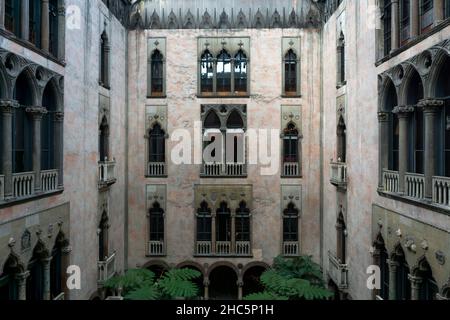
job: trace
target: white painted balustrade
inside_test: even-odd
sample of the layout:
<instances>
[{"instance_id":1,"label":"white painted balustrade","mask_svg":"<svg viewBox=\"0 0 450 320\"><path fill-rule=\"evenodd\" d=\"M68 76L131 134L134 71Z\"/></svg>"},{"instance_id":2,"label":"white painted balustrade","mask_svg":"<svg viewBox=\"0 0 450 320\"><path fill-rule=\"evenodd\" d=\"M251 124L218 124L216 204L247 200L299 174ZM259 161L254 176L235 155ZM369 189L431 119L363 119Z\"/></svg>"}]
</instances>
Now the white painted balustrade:
<instances>
[{"instance_id":1,"label":"white painted balustrade","mask_svg":"<svg viewBox=\"0 0 450 320\"><path fill-rule=\"evenodd\" d=\"M348 287L348 266L345 264L340 263L339 259L332 253L328 251L329 259L329 266L328 270L330 278L334 281L341 290L349 288Z\"/></svg>"},{"instance_id":2,"label":"white painted balustrade","mask_svg":"<svg viewBox=\"0 0 450 320\"><path fill-rule=\"evenodd\" d=\"M243 163L227 163L226 166L226 174L229 176L242 176L246 174L246 165Z\"/></svg>"},{"instance_id":3,"label":"white painted balustrade","mask_svg":"<svg viewBox=\"0 0 450 320\"><path fill-rule=\"evenodd\" d=\"M299 163L297 162L285 162L283 165L283 176L288 177L295 177L299 176Z\"/></svg>"},{"instance_id":4,"label":"white painted balustrade","mask_svg":"<svg viewBox=\"0 0 450 320\"><path fill-rule=\"evenodd\" d=\"M227 255L231 254L231 242L229 241L217 241L216 244L216 254L221 255Z\"/></svg>"},{"instance_id":5,"label":"white painted balustrade","mask_svg":"<svg viewBox=\"0 0 450 320\"><path fill-rule=\"evenodd\" d=\"M450 178L448 177L433 177L432 183L433 187L433 202L436 204L445 206L449 207L450 205Z\"/></svg>"},{"instance_id":6,"label":"white painted balustrade","mask_svg":"<svg viewBox=\"0 0 450 320\"><path fill-rule=\"evenodd\" d=\"M196 254L199 255L209 255L211 254L211 250L212 244L211 246L211 241L197 241L196 246Z\"/></svg>"},{"instance_id":7,"label":"white painted balustrade","mask_svg":"<svg viewBox=\"0 0 450 320\"><path fill-rule=\"evenodd\" d=\"M165 254L165 250L164 241L149 241L149 255L154 256L160 256Z\"/></svg>"},{"instance_id":8,"label":"white painted balustrade","mask_svg":"<svg viewBox=\"0 0 450 320\"><path fill-rule=\"evenodd\" d=\"M341 185L345 185L347 182L347 165L346 163L338 162L331 162L330 167L331 171L330 176L331 174L331 182L334 184Z\"/></svg>"},{"instance_id":9,"label":"white painted balustrade","mask_svg":"<svg viewBox=\"0 0 450 320\"><path fill-rule=\"evenodd\" d=\"M153 177L162 176L166 175L166 164L163 162L150 162L148 165L148 175Z\"/></svg>"},{"instance_id":10,"label":"white painted balustrade","mask_svg":"<svg viewBox=\"0 0 450 320\"><path fill-rule=\"evenodd\" d=\"M114 161L106 161L102 162L99 162L99 181L102 183L107 183L116 180L115 173L115 166L116 162Z\"/></svg>"},{"instance_id":11,"label":"white painted balustrade","mask_svg":"<svg viewBox=\"0 0 450 320\"><path fill-rule=\"evenodd\" d=\"M41 171L41 188L43 192L49 192L57 190L58 186L58 170L48 170L44 171Z\"/></svg>"},{"instance_id":12,"label":"white painted balustrade","mask_svg":"<svg viewBox=\"0 0 450 320\"><path fill-rule=\"evenodd\" d=\"M236 255L250 255L250 247L251 249L250 243L249 241L236 241Z\"/></svg>"},{"instance_id":13,"label":"white painted balustrade","mask_svg":"<svg viewBox=\"0 0 450 320\"><path fill-rule=\"evenodd\" d=\"M385 191L394 193L398 193L399 189L399 173L395 171L387 170L383 170L383 179Z\"/></svg>"},{"instance_id":14,"label":"white painted balustrade","mask_svg":"<svg viewBox=\"0 0 450 320\"><path fill-rule=\"evenodd\" d=\"M298 256L299 254L299 243L297 242L287 241L283 243L283 255L286 256Z\"/></svg>"},{"instance_id":15,"label":"white painted balustrade","mask_svg":"<svg viewBox=\"0 0 450 320\"><path fill-rule=\"evenodd\" d=\"M423 174L416 174L408 173L406 174L405 175L405 183L406 195L409 197L417 199L423 199L424 197L425 178Z\"/></svg>"},{"instance_id":16,"label":"white painted balustrade","mask_svg":"<svg viewBox=\"0 0 450 320\"><path fill-rule=\"evenodd\" d=\"M111 278L115 275L116 271L116 253L114 252L113 254L108 257L103 261L99 261L98 264L98 281L99 283L103 283Z\"/></svg>"},{"instance_id":17,"label":"white painted balustrade","mask_svg":"<svg viewBox=\"0 0 450 320\"><path fill-rule=\"evenodd\" d=\"M23 173L14 173L13 176L13 196L16 198L20 198L29 196L33 195L34 191L34 187L35 173L33 172L27 172Z\"/></svg>"}]
</instances>

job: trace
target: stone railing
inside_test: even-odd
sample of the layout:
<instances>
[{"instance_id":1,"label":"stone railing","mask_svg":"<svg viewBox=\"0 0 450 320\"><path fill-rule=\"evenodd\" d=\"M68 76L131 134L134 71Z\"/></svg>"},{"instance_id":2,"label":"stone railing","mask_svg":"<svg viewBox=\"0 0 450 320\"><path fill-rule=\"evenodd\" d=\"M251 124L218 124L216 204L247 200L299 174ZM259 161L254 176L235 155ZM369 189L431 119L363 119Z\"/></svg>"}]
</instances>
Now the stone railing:
<instances>
[{"instance_id":1,"label":"stone railing","mask_svg":"<svg viewBox=\"0 0 450 320\"><path fill-rule=\"evenodd\" d=\"M207 176L218 176L222 175L222 164L218 163L205 163L203 164L202 175Z\"/></svg>"},{"instance_id":2,"label":"stone railing","mask_svg":"<svg viewBox=\"0 0 450 320\"><path fill-rule=\"evenodd\" d=\"M298 242L286 241L284 242L283 243L283 255L286 256L298 256L299 254L299 244Z\"/></svg>"},{"instance_id":3,"label":"stone railing","mask_svg":"<svg viewBox=\"0 0 450 320\"><path fill-rule=\"evenodd\" d=\"M3 201L4 199L4 175L0 175L0 201Z\"/></svg>"},{"instance_id":4,"label":"stone railing","mask_svg":"<svg viewBox=\"0 0 450 320\"><path fill-rule=\"evenodd\" d=\"M149 255L152 256L161 256L165 254L165 250L164 241L149 241Z\"/></svg>"},{"instance_id":5,"label":"stone railing","mask_svg":"<svg viewBox=\"0 0 450 320\"><path fill-rule=\"evenodd\" d=\"M166 174L166 164L163 162L149 162L148 165L148 176L155 177L161 176L165 176Z\"/></svg>"},{"instance_id":6,"label":"stone railing","mask_svg":"<svg viewBox=\"0 0 450 320\"><path fill-rule=\"evenodd\" d=\"M247 165L243 163L229 163L225 164L219 163L203 163L202 168L201 175L207 177L215 177L219 176L230 177L241 177L247 175Z\"/></svg>"},{"instance_id":7,"label":"stone railing","mask_svg":"<svg viewBox=\"0 0 450 320\"><path fill-rule=\"evenodd\" d=\"M406 174L405 175L405 182L406 196L417 199L422 199L424 198L424 194L425 178L423 174L418 174L408 173Z\"/></svg>"},{"instance_id":8,"label":"stone railing","mask_svg":"<svg viewBox=\"0 0 450 320\"><path fill-rule=\"evenodd\" d=\"M116 162L114 161L102 161L104 162L99 162L98 167L99 165L99 184L103 185L106 184L111 184L115 182L116 180L115 172L115 168Z\"/></svg>"},{"instance_id":9,"label":"stone railing","mask_svg":"<svg viewBox=\"0 0 450 320\"><path fill-rule=\"evenodd\" d=\"M227 255L231 254L231 241L217 241L216 244L216 254L219 255Z\"/></svg>"},{"instance_id":10,"label":"stone railing","mask_svg":"<svg viewBox=\"0 0 450 320\"><path fill-rule=\"evenodd\" d=\"M241 255L246 256L250 255L251 248L250 241L236 241L235 247L236 245L235 252L236 250L236 255Z\"/></svg>"},{"instance_id":11,"label":"stone railing","mask_svg":"<svg viewBox=\"0 0 450 320\"><path fill-rule=\"evenodd\" d=\"M328 251L329 259L329 268L328 273L331 279L333 280L340 290L343 290L348 289L348 266L345 264L340 263L339 259L332 253Z\"/></svg>"},{"instance_id":12,"label":"stone railing","mask_svg":"<svg viewBox=\"0 0 450 320\"><path fill-rule=\"evenodd\" d=\"M227 163L226 166L226 175L229 176L242 176L246 175L246 164L242 163Z\"/></svg>"},{"instance_id":13,"label":"stone railing","mask_svg":"<svg viewBox=\"0 0 450 320\"><path fill-rule=\"evenodd\" d=\"M338 162L331 162L330 165L330 181L333 185L341 187L345 187L347 184L347 165L346 163Z\"/></svg>"},{"instance_id":14,"label":"stone railing","mask_svg":"<svg viewBox=\"0 0 450 320\"><path fill-rule=\"evenodd\" d=\"M58 170L48 170L44 171L41 171L41 188L43 192L49 192L57 190L58 186Z\"/></svg>"},{"instance_id":15,"label":"stone railing","mask_svg":"<svg viewBox=\"0 0 450 320\"><path fill-rule=\"evenodd\" d=\"M432 181L433 189L433 203L449 207L450 205L450 178L448 177L433 177L433 183Z\"/></svg>"},{"instance_id":16,"label":"stone railing","mask_svg":"<svg viewBox=\"0 0 450 320\"><path fill-rule=\"evenodd\" d=\"M212 247L212 242L210 241L197 241L196 244L196 254L199 255L211 255L212 251L211 249Z\"/></svg>"},{"instance_id":17,"label":"stone railing","mask_svg":"<svg viewBox=\"0 0 450 320\"><path fill-rule=\"evenodd\" d=\"M116 272L116 254L115 252L112 254L103 261L99 261L98 264L98 283L101 284L108 280L114 276Z\"/></svg>"},{"instance_id":18,"label":"stone railing","mask_svg":"<svg viewBox=\"0 0 450 320\"><path fill-rule=\"evenodd\" d=\"M383 182L385 191L393 193L398 193L399 189L399 173L395 171L391 171L387 169L383 170Z\"/></svg>"},{"instance_id":19,"label":"stone railing","mask_svg":"<svg viewBox=\"0 0 450 320\"><path fill-rule=\"evenodd\" d=\"M297 177L300 175L300 171L299 169L300 167L298 162L284 162L283 165L283 176L288 177Z\"/></svg>"},{"instance_id":20,"label":"stone railing","mask_svg":"<svg viewBox=\"0 0 450 320\"><path fill-rule=\"evenodd\" d=\"M65 293L63 292L61 293L52 300L54 301L61 301L65 300Z\"/></svg>"},{"instance_id":21,"label":"stone railing","mask_svg":"<svg viewBox=\"0 0 450 320\"><path fill-rule=\"evenodd\" d=\"M13 179L13 197L16 198L20 198L29 196L33 195L34 191L34 187L35 173L33 172L26 172L24 173L14 173L12 177Z\"/></svg>"}]
</instances>

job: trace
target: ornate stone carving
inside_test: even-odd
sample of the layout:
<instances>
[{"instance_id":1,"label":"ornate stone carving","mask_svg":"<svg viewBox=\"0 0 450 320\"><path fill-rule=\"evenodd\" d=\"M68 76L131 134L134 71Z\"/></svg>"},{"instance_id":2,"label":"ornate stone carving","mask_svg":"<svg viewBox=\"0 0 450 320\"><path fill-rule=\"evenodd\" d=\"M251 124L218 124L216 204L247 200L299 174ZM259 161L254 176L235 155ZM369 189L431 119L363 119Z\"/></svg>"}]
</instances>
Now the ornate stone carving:
<instances>
[{"instance_id":1,"label":"ornate stone carving","mask_svg":"<svg viewBox=\"0 0 450 320\"><path fill-rule=\"evenodd\" d=\"M272 16L271 19L271 27L274 28L281 28L282 26L281 16L280 15L276 8L275 11Z\"/></svg>"},{"instance_id":2,"label":"ornate stone carving","mask_svg":"<svg viewBox=\"0 0 450 320\"><path fill-rule=\"evenodd\" d=\"M156 10L154 10L151 17L150 22L150 29L160 29L162 27L159 15L157 14Z\"/></svg>"},{"instance_id":3,"label":"ornate stone carving","mask_svg":"<svg viewBox=\"0 0 450 320\"><path fill-rule=\"evenodd\" d=\"M231 28L231 24L229 20L228 15L225 11L224 9L221 14L220 14L218 26L219 29L227 29Z\"/></svg>"},{"instance_id":4,"label":"ornate stone carving","mask_svg":"<svg viewBox=\"0 0 450 320\"><path fill-rule=\"evenodd\" d=\"M437 261L439 264L440 265L444 265L446 263L446 259L445 255L442 251L438 251L435 253L435 257Z\"/></svg>"},{"instance_id":5,"label":"ornate stone carving","mask_svg":"<svg viewBox=\"0 0 450 320\"><path fill-rule=\"evenodd\" d=\"M239 28L243 28L247 27L247 21L246 17L244 13L241 8L237 16L237 20L236 27Z\"/></svg>"},{"instance_id":6,"label":"ornate stone carving","mask_svg":"<svg viewBox=\"0 0 450 320\"><path fill-rule=\"evenodd\" d=\"M168 29L177 29L178 27L178 23L176 14L175 14L172 9L168 17L168 26L167 24Z\"/></svg>"},{"instance_id":7,"label":"ornate stone carving","mask_svg":"<svg viewBox=\"0 0 450 320\"><path fill-rule=\"evenodd\" d=\"M185 17L184 28L186 29L190 29L195 28L195 19L193 15L189 9Z\"/></svg>"},{"instance_id":8,"label":"ornate stone carving","mask_svg":"<svg viewBox=\"0 0 450 320\"><path fill-rule=\"evenodd\" d=\"M30 249L31 247L31 234L29 230L27 228L22 235L21 238L21 252L24 252Z\"/></svg>"},{"instance_id":9,"label":"ornate stone carving","mask_svg":"<svg viewBox=\"0 0 450 320\"><path fill-rule=\"evenodd\" d=\"M202 22L200 24L200 28L205 29L212 29L213 27L212 17L211 16L207 10L206 10L203 15L202 18Z\"/></svg>"},{"instance_id":10,"label":"ornate stone carving","mask_svg":"<svg viewBox=\"0 0 450 320\"><path fill-rule=\"evenodd\" d=\"M396 106L393 110L392 112L400 116L401 115L407 115L413 112L414 112L414 106L407 105L405 106Z\"/></svg>"},{"instance_id":11,"label":"ornate stone carving","mask_svg":"<svg viewBox=\"0 0 450 320\"><path fill-rule=\"evenodd\" d=\"M259 8L255 15L254 20L253 27L256 28L263 28L265 24L264 21L264 17Z\"/></svg>"}]
</instances>

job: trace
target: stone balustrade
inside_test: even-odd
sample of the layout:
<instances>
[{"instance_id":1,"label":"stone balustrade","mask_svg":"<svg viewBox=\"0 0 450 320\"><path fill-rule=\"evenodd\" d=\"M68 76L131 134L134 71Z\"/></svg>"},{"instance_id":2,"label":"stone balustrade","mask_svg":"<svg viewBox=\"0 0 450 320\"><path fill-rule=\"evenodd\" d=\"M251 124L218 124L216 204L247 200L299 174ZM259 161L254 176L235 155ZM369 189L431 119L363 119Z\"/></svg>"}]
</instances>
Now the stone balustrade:
<instances>
[{"instance_id":1,"label":"stone balustrade","mask_svg":"<svg viewBox=\"0 0 450 320\"><path fill-rule=\"evenodd\" d=\"M250 255L251 246L250 241L236 241L236 255L246 256Z\"/></svg>"},{"instance_id":2,"label":"stone balustrade","mask_svg":"<svg viewBox=\"0 0 450 320\"><path fill-rule=\"evenodd\" d=\"M286 256L298 256L299 254L299 244L296 240L295 242L291 241L287 241L283 242L283 255Z\"/></svg>"},{"instance_id":3,"label":"stone balustrade","mask_svg":"<svg viewBox=\"0 0 450 320\"><path fill-rule=\"evenodd\" d=\"M231 254L231 241L217 241L216 244L216 254L221 255L227 255Z\"/></svg>"},{"instance_id":4,"label":"stone balustrade","mask_svg":"<svg viewBox=\"0 0 450 320\"><path fill-rule=\"evenodd\" d=\"M34 194L34 189L35 173L33 172L27 172L23 173L15 173L12 175L13 181L13 197L16 198L21 198L31 196Z\"/></svg>"},{"instance_id":5,"label":"stone balustrade","mask_svg":"<svg viewBox=\"0 0 450 320\"><path fill-rule=\"evenodd\" d=\"M165 176L166 174L166 164L163 162L149 162L148 165L148 176L154 177Z\"/></svg>"},{"instance_id":6,"label":"stone balustrade","mask_svg":"<svg viewBox=\"0 0 450 320\"><path fill-rule=\"evenodd\" d=\"M201 175L205 177L218 177L222 176L227 177L243 177L247 175L247 165L244 163L228 163L224 164L220 163L203 163L202 168Z\"/></svg>"},{"instance_id":7,"label":"stone balustrade","mask_svg":"<svg viewBox=\"0 0 450 320\"><path fill-rule=\"evenodd\" d=\"M116 182L115 167L116 163L113 159L113 161L110 161L106 160L98 163L99 171L99 186L102 186L114 184Z\"/></svg>"},{"instance_id":8,"label":"stone balustrade","mask_svg":"<svg viewBox=\"0 0 450 320\"><path fill-rule=\"evenodd\" d=\"M433 187L433 203L444 206L449 207L450 207L450 178L448 177L433 177L432 183Z\"/></svg>"},{"instance_id":9,"label":"stone balustrade","mask_svg":"<svg viewBox=\"0 0 450 320\"><path fill-rule=\"evenodd\" d=\"M242 176L246 175L246 165L243 163L227 163L226 166L226 175L229 176Z\"/></svg>"},{"instance_id":10,"label":"stone balustrade","mask_svg":"<svg viewBox=\"0 0 450 320\"><path fill-rule=\"evenodd\" d=\"M398 193L399 189L399 173L396 171L387 170L383 170L383 178L384 188L386 192L397 193Z\"/></svg>"},{"instance_id":11,"label":"stone balustrade","mask_svg":"<svg viewBox=\"0 0 450 320\"><path fill-rule=\"evenodd\" d=\"M47 192L56 191L58 188L58 170L44 170L46 171L41 171L41 188L43 192Z\"/></svg>"},{"instance_id":12,"label":"stone balustrade","mask_svg":"<svg viewBox=\"0 0 450 320\"><path fill-rule=\"evenodd\" d=\"M346 188L347 184L347 164L342 162L331 162L330 165L330 182L334 185L338 187Z\"/></svg>"},{"instance_id":13,"label":"stone balustrade","mask_svg":"<svg viewBox=\"0 0 450 320\"><path fill-rule=\"evenodd\" d=\"M283 165L283 176L286 177L298 177L300 174L300 167L298 162L284 162Z\"/></svg>"},{"instance_id":14,"label":"stone balustrade","mask_svg":"<svg viewBox=\"0 0 450 320\"><path fill-rule=\"evenodd\" d=\"M339 260L333 253L329 252L328 251L329 261L328 273L330 277L338 287L340 290L344 290L348 289L348 268L347 264L342 264Z\"/></svg>"},{"instance_id":15,"label":"stone balustrade","mask_svg":"<svg viewBox=\"0 0 450 320\"><path fill-rule=\"evenodd\" d=\"M115 275L116 271L116 252L112 253L109 257L105 257L105 261L98 261L98 284L102 284L113 277Z\"/></svg>"},{"instance_id":16,"label":"stone balustrade","mask_svg":"<svg viewBox=\"0 0 450 320\"><path fill-rule=\"evenodd\" d=\"M165 255L165 246L164 241L149 241L149 255L152 256L161 256Z\"/></svg>"},{"instance_id":17,"label":"stone balustrade","mask_svg":"<svg viewBox=\"0 0 450 320\"><path fill-rule=\"evenodd\" d=\"M233 249L233 241L216 241L213 245L213 241L196 241L196 250L195 254L198 256L251 256L251 241L236 241ZM215 252L211 251L214 247Z\"/></svg>"},{"instance_id":18,"label":"stone balustrade","mask_svg":"<svg viewBox=\"0 0 450 320\"><path fill-rule=\"evenodd\" d=\"M212 251L211 249L212 247L212 242L210 241L197 241L196 246L196 254L199 255L211 255Z\"/></svg>"},{"instance_id":19,"label":"stone balustrade","mask_svg":"<svg viewBox=\"0 0 450 320\"><path fill-rule=\"evenodd\" d=\"M63 292L61 293L54 298L53 301L61 301L65 300L65 293Z\"/></svg>"},{"instance_id":20,"label":"stone balustrade","mask_svg":"<svg viewBox=\"0 0 450 320\"><path fill-rule=\"evenodd\" d=\"M405 186L406 196L417 199L423 199L424 197L425 178L423 174L418 174L409 173L405 174Z\"/></svg>"}]
</instances>

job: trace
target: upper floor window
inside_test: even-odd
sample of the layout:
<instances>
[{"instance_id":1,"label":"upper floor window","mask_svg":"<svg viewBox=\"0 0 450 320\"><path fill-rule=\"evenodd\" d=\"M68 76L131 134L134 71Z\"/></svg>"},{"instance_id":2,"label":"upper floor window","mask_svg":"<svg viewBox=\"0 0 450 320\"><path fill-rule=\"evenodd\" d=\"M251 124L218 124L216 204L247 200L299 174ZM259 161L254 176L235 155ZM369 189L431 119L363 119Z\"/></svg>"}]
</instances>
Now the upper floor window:
<instances>
[{"instance_id":1,"label":"upper floor window","mask_svg":"<svg viewBox=\"0 0 450 320\"><path fill-rule=\"evenodd\" d=\"M212 232L211 225L212 219L211 214L211 210L206 202L202 202L199 209L197 211L197 241L210 241L212 240L211 233Z\"/></svg>"},{"instance_id":2,"label":"upper floor window","mask_svg":"<svg viewBox=\"0 0 450 320\"><path fill-rule=\"evenodd\" d=\"M58 9L58 0L50 0L49 3L49 49L50 53L54 56L58 56L58 40L59 34L58 30L59 26L58 25L59 23L58 18L59 20Z\"/></svg>"},{"instance_id":3,"label":"upper floor window","mask_svg":"<svg viewBox=\"0 0 450 320\"><path fill-rule=\"evenodd\" d=\"M294 203L290 202L287 207L283 212L283 243L284 251L283 249L285 255L298 255L299 230L299 211L296 207Z\"/></svg>"},{"instance_id":4,"label":"upper floor window","mask_svg":"<svg viewBox=\"0 0 450 320\"><path fill-rule=\"evenodd\" d=\"M444 6L445 18L450 18L450 0L445 0Z\"/></svg>"},{"instance_id":5,"label":"upper floor window","mask_svg":"<svg viewBox=\"0 0 450 320\"><path fill-rule=\"evenodd\" d=\"M108 238L109 232L109 219L106 211L103 211L100 222L98 228L98 257L99 261L104 261L108 258L109 252L108 243L109 245L109 236Z\"/></svg>"},{"instance_id":6,"label":"upper floor window","mask_svg":"<svg viewBox=\"0 0 450 320\"><path fill-rule=\"evenodd\" d=\"M400 20L401 18L400 25L401 25L400 30L400 37L401 43L402 45L407 42L407 41L410 37L410 0L402 0L400 3L400 9L401 15Z\"/></svg>"},{"instance_id":7,"label":"upper floor window","mask_svg":"<svg viewBox=\"0 0 450 320\"><path fill-rule=\"evenodd\" d=\"M395 262L396 266L395 275L395 284L392 284L392 286L395 286L395 300L411 300L411 286L408 277L410 273L410 269L405 257L405 253L404 252L400 245L398 245L395 250L394 254L392 256L391 261Z\"/></svg>"},{"instance_id":8,"label":"upper floor window","mask_svg":"<svg viewBox=\"0 0 450 320\"><path fill-rule=\"evenodd\" d=\"M150 241L154 241L163 242L164 240L164 211L160 206L159 202L155 202L150 210L150 233L149 237Z\"/></svg>"},{"instance_id":9,"label":"upper floor window","mask_svg":"<svg viewBox=\"0 0 450 320\"><path fill-rule=\"evenodd\" d=\"M298 66L297 57L296 53L291 49L284 55L284 93L287 95L296 95L297 93L298 70Z\"/></svg>"},{"instance_id":10,"label":"upper floor window","mask_svg":"<svg viewBox=\"0 0 450 320\"><path fill-rule=\"evenodd\" d=\"M341 264L345 264L346 262L346 241L347 233L345 221L342 212L340 212L337 222L336 226L337 234L337 257Z\"/></svg>"},{"instance_id":11,"label":"upper floor window","mask_svg":"<svg viewBox=\"0 0 450 320\"><path fill-rule=\"evenodd\" d=\"M159 124L155 124L152 130L150 130L149 137L149 162L161 163L165 163L165 136L166 136L164 131Z\"/></svg>"},{"instance_id":12,"label":"upper floor window","mask_svg":"<svg viewBox=\"0 0 450 320\"><path fill-rule=\"evenodd\" d=\"M217 57L217 69L216 73L217 77L217 93L231 93L231 57L226 50L222 50Z\"/></svg>"},{"instance_id":13,"label":"upper floor window","mask_svg":"<svg viewBox=\"0 0 450 320\"><path fill-rule=\"evenodd\" d=\"M433 10L434 4L434 0L421 0L420 10L421 26L421 31L424 32L428 31L432 26L434 21L434 15Z\"/></svg>"},{"instance_id":14,"label":"upper floor window","mask_svg":"<svg viewBox=\"0 0 450 320\"><path fill-rule=\"evenodd\" d=\"M216 241L221 242L221 241L226 242L231 241L231 211L228 207L227 203L223 201L217 211L216 224Z\"/></svg>"},{"instance_id":15,"label":"upper floor window","mask_svg":"<svg viewBox=\"0 0 450 320\"><path fill-rule=\"evenodd\" d=\"M239 50L234 59L234 78L235 92L247 92L247 82L248 78L247 69L248 64L247 57L243 50Z\"/></svg>"},{"instance_id":16,"label":"upper floor window","mask_svg":"<svg viewBox=\"0 0 450 320\"><path fill-rule=\"evenodd\" d=\"M149 38L147 41L148 60L147 75L147 98L164 98L166 94L166 38Z\"/></svg>"},{"instance_id":17,"label":"upper floor window","mask_svg":"<svg viewBox=\"0 0 450 320\"><path fill-rule=\"evenodd\" d=\"M105 30L101 35L100 44L100 79L99 81L100 85L108 89L109 89L110 83L109 79L110 65L109 60L110 48L109 39L107 34Z\"/></svg>"},{"instance_id":18,"label":"upper floor window","mask_svg":"<svg viewBox=\"0 0 450 320\"><path fill-rule=\"evenodd\" d=\"M379 234L374 244L374 247L376 251L376 254L374 254L375 260L375 264L379 266L381 274L380 275L381 286L378 291L378 295L384 300L389 300L389 285L390 287L389 280L389 257L388 252L385 245L385 242L381 234Z\"/></svg>"},{"instance_id":19,"label":"upper floor window","mask_svg":"<svg viewBox=\"0 0 450 320\"><path fill-rule=\"evenodd\" d=\"M213 92L214 67L214 60L212 55L209 50L205 50L201 57L201 61L200 65L201 71L201 92L204 93L209 93Z\"/></svg>"},{"instance_id":20,"label":"upper floor window","mask_svg":"<svg viewBox=\"0 0 450 320\"><path fill-rule=\"evenodd\" d=\"M57 102L56 101L56 95L54 86L50 82L46 87L44 91L43 98L43 107L47 108L47 113L43 115L41 126L41 170L50 170L55 168L55 147L54 143L55 133L54 119L55 115Z\"/></svg>"},{"instance_id":21,"label":"upper floor window","mask_svg":"<svg viewBox=\"0 0 450 320\"><path fill-rule=\"evenodd\" d=\"M236 229L236 241L250 241L250 211L247 207L246 203L242 201L239 205L239 207L236 211L236 218L235 222L236 226L235 231Z\"/></svg>"},{"instance_id":22,"label":"upper floor window","mask_svg":"<svg viewBox=\"0 0 450 320\"><path fill-rule=\"evenodd\" d=\"M106 116L104 116L100 125L99 132L99 154L100 162L107 162L109 159L109 126L108 121Z\"/></svg>"},{"instance_id":23,"label":"upper floor window","mask_svg":"<svg viewBox=\"0 0 450 320\"><path fill-rule=\"evenodd\" d=\"M340 116L337 128L337 158L338 162L345 163L346 161L346 127L345 122L342 116Z\"/></svg>"},{"instance_id":24,"label":"upper floor window","mask_svg":"<svg viewBox=\"0 0 450 320\"><path fill-rule=\"evenodd\" d=\"M342 31L338 40L337 53L337 80L338 78L337 84L339 87L343 85L345 85L346 81L345 66L346 66L345 61L346 57L345 52L345 37Z\"/></svg>"},{"instance_id":25,"label":"upper floor window","mask_svg":"<svg viewBox=\"0 0 450 320\"><path fill-rule=\"evenodd\" d=\"M29 41L39 47L41 46L41 1L39 0L29 0Z\"/></svg>"},{"instance_id":26,"label":"upper floor window","mask_svg":"<svg viewBox=\"0 0 450 320\"><path fill-rule=\"evenodd\" d=\"M13 33L17 36L21 35L20 34L20 24L21 6L21 2L24 0L5 0L5 28L9 31Z\"/></svg>"},{"instance_id":27,"label":"upper floor window","mask_svg":"<svg viewBox=\"0 0 450 320\"><path fill-rule=\"evenodd\" d=\"M391 0L384 0L383 13L382 17L383 25L383 31L384 56L388 55L391 51L392 47L392 4Z\"/></svg>"},{"instance_id":28,"label":"upper floor window","mask_svg":"<svg viewBox=\"0 0 450 320\"><path fill-rule=\"evenodd\" d=\"M161 95L163 92L163 57L160 51L159 50L155 50L152 55L151 58L151 94L154 95Z\"/></svg>"}]
</instances>

